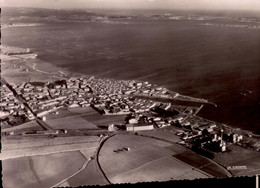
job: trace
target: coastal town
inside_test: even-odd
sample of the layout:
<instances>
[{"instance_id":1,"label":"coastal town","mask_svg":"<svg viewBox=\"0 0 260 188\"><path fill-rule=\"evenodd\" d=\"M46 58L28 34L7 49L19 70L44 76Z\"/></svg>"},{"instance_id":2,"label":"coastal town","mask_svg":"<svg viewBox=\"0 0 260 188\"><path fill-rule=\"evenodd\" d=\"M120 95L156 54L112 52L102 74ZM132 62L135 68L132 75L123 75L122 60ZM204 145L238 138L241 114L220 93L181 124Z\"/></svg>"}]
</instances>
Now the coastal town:
<instances>
[{"instance_id":1,"label":"coastal town","mask_svg":"<svg viewBox=\"0 0 260 188\"><path fill-rule=\"evenodd\" d=\"M259 68L259 40L260 18L256 6L244 4L225 6L216 3L205 5L186 2L178 2L146 0L134 1L125 0L101 1L73 1L57 0L50 3L40 0L27 0L24 4L17 0L3 1L1 17L2 41L0 48L1 71L0 100L1 143L0 156L2 171L2 188L35 188L97 186L115 185L120 186L136 186L144 184L181 187L186 181L190 187L203 187L204 182L219 187L231 182L232 187L240 186L249 187L248 181L244 181L246 177L259 183L260 165L260 142L259 115L260 111ZM241 183L235 181L243 177Z\"/></svg>"},{"instance_id":2,"label":"coastal town","mask_svg":"<svg viewBox=\"0 0 260 188\"><path fill-rule=\"evenodd\" d=\"M3 162L5 171L4 176L5 183L16 188L15 182L23 183L22 187L29 187L28 183L19 179L19 173L13 172L17 165L23 165L29 162L30 170L25 166L21 168L24 174L29 173L35 187L94 185L103 185L115 183L133 183L156 180L161 181L217 177L219 178L255 174L259 168L259 152L260 146L259 135L201 117L199 112L206 107L217 108L217 104L205 99L186 96L146 81L134 80L117 80L79 74L71 74L60 71L48 72L39 69L35 62L31 63L37 56L29 50L10 48L15 52L9 53L9 48L3 48L8 52L4 53L5 62L1 65L5 72L1 77L1 110L0 114L1 124L2 147L0 158ZM56 172L55 176L50 176L49 170ZM17 180L13 181L13 176L9 176L11 171ZM47 166L42 166L42 161L46 161ZM164 170L157 174L158 167ZM42 180L37 179L38 173ZM69 172L66 175L60 172ZM150 170L148 174L146 168ZM29 61L20 63L24 60Z\"/></svg>"},{"instance_id":3,"label":"coastal town","mask_svg":"<svg viewBox=\"0 0 260 188\"><path fill-rule=\"evenodd\" d=\"M205 105L213 105L206 100L181 95L171 91L164 87L151 84L149 82L116 80L100 78L90 77L71 77L67 79L58 80L54 82L24 82L17 84L8 84L2 77L1 100L1 119L2 127L9 126L16 126L34 120L39 120L45 123L48 114L58 114L60 109L78 108L91 107L103 116L125 115L125 120L119 124L107 124L107 132L120 131L128 131L132 132L158 130L164 127L171 127L178 131L175 134L181 138L180 144L204 155L211 156L216 152L225 152L229 150L229 145L236 144L258 151L260 147L258 142L254 142L254 139L249 139L253 136L243 134L239 131L235 131L221 124L195 116ZM1 133L7 136L19 134L14 131ZM177 101L188 102L186 106L173 104ZM59 130L53 133L58 134ZM170 101L165 102L165 98Z\"/></svg>"}]
</instances>

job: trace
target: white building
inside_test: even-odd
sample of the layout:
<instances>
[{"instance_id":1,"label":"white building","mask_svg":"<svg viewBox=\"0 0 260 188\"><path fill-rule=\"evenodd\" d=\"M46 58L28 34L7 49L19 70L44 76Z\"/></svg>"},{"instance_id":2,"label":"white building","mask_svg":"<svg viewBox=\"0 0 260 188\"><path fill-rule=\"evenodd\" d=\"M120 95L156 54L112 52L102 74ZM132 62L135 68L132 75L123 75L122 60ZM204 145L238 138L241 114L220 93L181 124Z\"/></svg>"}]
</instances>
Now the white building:
<instances>
[{"instance_id":1,"label":"white building","mask_svg":"<svg viewBox=\"0 0 260 188\"><path fill-rule=\"evenodd\" d=\"M153 130L154 128L153 124L146 124L140 125L134 124L136 125L131 124L127 124L126 126L126 130L129 131L142 131L149 130Z\"/></svg>"}]
</instances>

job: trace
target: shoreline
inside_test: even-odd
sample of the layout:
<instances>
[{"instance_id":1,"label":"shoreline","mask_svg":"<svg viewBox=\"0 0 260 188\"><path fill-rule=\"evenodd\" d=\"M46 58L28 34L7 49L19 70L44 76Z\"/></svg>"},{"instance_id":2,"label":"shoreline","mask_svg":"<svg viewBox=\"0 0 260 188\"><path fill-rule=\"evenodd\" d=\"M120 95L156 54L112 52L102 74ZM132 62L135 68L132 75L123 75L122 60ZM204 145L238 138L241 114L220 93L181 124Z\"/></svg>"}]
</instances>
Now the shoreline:
<instances>
[{"instance_id":1,"label":"shoreline","mask_svg":"<svg viewBox=\"0 0 260 188\"><path fill-rule=\"evenodd\" d=\"M6 63L18 60L18 61L21 60L21 62L15 62L16 66L18 63L20 66L24 66L31 69L32 73L40 73L38 74L29 76L30 79L35 79L35 80L39 79L38 76L44 76L48 75L49 77L45 79L47 80L55 81L58 79L67 79L71 77L75 77L88 78L93 77L98 79L102 79L114 81L131 81L140 82L144 82L146 81L138 80L124 80L111 78L99 77L101 76L86 75L82 73L74 72L69 72L69 71L51 64L47 62L41 61L45 64L44 65L40 65L35 62L29 62L28 63L27 58L21 58L13 57L15 58L14 60L12 56L7 55L8 57L6 62L2 62L2 67L1 76L5 76L5 71L9 72L7 71L13 68L9 68L5 69L4 65L6 65ZM197 117L199 117L206 120L217 123L218 125L222 125L223 127L227 127L232 130L237 130L242 133L256 137L260 137L260 134L257 133L251 130L241 129L243 128L236 127L215 121L199 116ZM19 74L21 74L21 70L11 70L12 74L12 76L17 74L19 79ZM26 50L24 48L14 47L4 46L6 49L11 48L18 49L24 51ZM50 66L54 71L52 72L46 72L45 69L50 71ZM208 100L204 99L202 99L206 101ZM17 83L19 83L20 79ZM155 86L157 86L156 83ZM56 68L56 73L55 71ZM187 95L182 95L185 96Z\"/></svg>"}]
</instances>

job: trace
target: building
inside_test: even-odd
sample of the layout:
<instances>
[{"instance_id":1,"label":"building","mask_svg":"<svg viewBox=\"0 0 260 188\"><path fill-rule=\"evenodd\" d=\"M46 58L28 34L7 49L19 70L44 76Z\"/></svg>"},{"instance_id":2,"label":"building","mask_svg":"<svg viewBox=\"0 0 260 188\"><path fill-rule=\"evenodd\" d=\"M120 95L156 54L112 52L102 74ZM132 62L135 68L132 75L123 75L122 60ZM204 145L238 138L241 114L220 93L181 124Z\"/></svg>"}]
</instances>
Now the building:
<instances>
[{"instance_id":1,"label":"building","mask_svg":"<svg viewBox=\"0 0 260 188\"><path fill-rule=\"evenodd\" d=\"M127 124L126 126L126 130L129 131L139 131L152 130L154 129L154 125L152 124Z\"/></svg>"}]
</instances>

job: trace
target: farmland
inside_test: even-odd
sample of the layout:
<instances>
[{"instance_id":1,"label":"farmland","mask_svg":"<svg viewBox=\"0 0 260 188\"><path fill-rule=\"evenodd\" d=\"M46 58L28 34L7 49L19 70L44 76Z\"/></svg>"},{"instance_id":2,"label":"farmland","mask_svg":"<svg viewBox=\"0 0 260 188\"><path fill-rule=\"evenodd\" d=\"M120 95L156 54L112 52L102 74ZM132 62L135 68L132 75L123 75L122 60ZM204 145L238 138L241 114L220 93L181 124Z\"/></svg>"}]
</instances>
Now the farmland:
<instances>
[{"instance_id":1,"label":"farmland","mask_svg":"<svg viewBox=\"0 0 260 188\"><path fill-rule=\"evenodd\" d=\"M23 188L30 187L49 187L55 184L64 179L78 170L86 160L79 152L75 151L76 152L71 152L59 153L47 155L26 157L21 157L21 158L2 160L3 170L3 186L6 187L14 187L12 188L19 187ZM25 177L28 180L24 181Z\"/></svg>"},{"instance_id":2,"label":"farmland","mask_svg":"<svg viewBox=\"0 0 260 188\"><path fill-rule=\"evenodd\" d=\"M104 116L100 114L94 110L90 107L85 107L83 108L70 108L66 110L65 109L61 109L59 110L59 114L56 115L50 114L47 116L47 122L52 128L61 129L97 129L99 125L100 126L106 127L110 124L114 123L115 124L120 124L124 122L125 116L125 115Z\"/></svg>"},{"instance_id":3,"label":"farmland","mask_svg":"<svg viewBox=\"0 0 260 188\"><path fill-rule=\"evenodd\" d=\"M33 121L31 121L20 125L8 128L7 128L0 130L3 132L1 133L13 131L18 131L20 132L30 130L28 131L33 131L42 130L42 129L37 122Z\"/></svg>"},{"instance_id":4,"label":"farmland","mask_svg":"<svg viewBox=\"0 0 260 188\"><path fill-rule=\"evenodd\" d=\"M164 166L171 166L178 171L178 169L173 166L178 166L179 165L181 169L186 165L186 172L192 169L190 166L173 159L168 158L177 153L172 149L168 149L172 144L158 140L153 139L129 134L130 135L117 135L111 138L106 142L101 150L100 155L100 163L102 168L106 174L109 179L113 182L118 182L122 178L127 177L121 174L133 174L130 172L143 174L143 176L148 176L143 180L151 180L147 177L150 175L145 173L149 171L153 171L154 169L153 165L158 163ZM122 151L117 153L113 151L118 148L129 147L131 151ZM156 175L156 171L154 170L153 181L161 180L162 177L160 175ZM134 179L128 178L125 182L135 182L139 179L132 178ZM205 177L205 175L201 173L198 177ZM129 176L129 177L133 177L135 175ZM183 172L180 172L179 176Z\"/></svg>"},{"instance_id":5,"label":"farmland","mask_svg":"<svg viewBox=\"0 0 260 188\"><path fill-rule=\"evenodd\" d=\"M135 183L141 181L164 181L172 179L190 179L210 177L228 177L229 175L227 171L222 167L210 160L205 158L178 145L149 137L138 136L133 134L118 134L106 141L102 148L99 157L101 166L109 180L113 183ZM128 148L131 150L119 150L122 148Z\"/></svg>"},{"instance_id":6,"label":"farmland","mask_svg":"<svg viewBox=\"0 0 260 188\"><path fill-rule=\"evenodd\" d=\"M56 119L47 121L47 124L51 127L55 129L95 129L97 128L96 125L90 122L79 117L65 117L67 118Z\"/></svg>"},{"instance_id":7,"label":"farmland","mask_svg":"<svg viewBox=\"0 0 260 188\"><path fill-rule=\"evenodd\" d=\"M230 151L226 152L228 153L219 154L214 156L214 160L226 167L229 166L246 166L246 169L243 169L231 170L231 173L235 175L253 175L256 173L260 173L260 153L255 151L249 150L245 148L241 148L241 147L236 145L232 145Z\"/></svg>"},{"instance_id":8,"label":"farmland","mask_svg":"<svg viewBox=\"0 0 260 188\"><path fill-rule=\"evenodd\" d=\"M169 127L165 127L167 128L163 128L159 130L145 131L144 131L138 134L145 136L152 137L152 138L156 138L169 141L174 143L179 142L181 141L180 137L176 135L177 131L175 128Z\"/></svg>"},{"instance_id":9,"label":"farmland","mask_svg":"<svg viewBox=\"0 0 260 188\"><path fill-rule=\"evenodd\" d=\"M184 179L185 179L207 178L212 176L210 176L198 170L194 169L190 166L172 157L164 157L166 158L162 158L149 162L134 169L118 175L110 179L114 183L122 183L126 182L133 183L142 182L163 181L167 181L171 179L179 180Z\"/></svg>"},{"instance_id":10,"label":"farmland","mask_svg":"<svg viewBox=\"0 0 260 188\"><path fill-rule=\"evenodd\" d=\"M214 162L191 151L187 150L187 151L174 155L174 157L182 161L187 164L188 164L205 172L215 177L229 177L230 175L231 174L222 167Z\"/></svg>"},{"instance_id":11,"label":"farmland","mask_svg":"<svg viewBox=\"0 0 260 188\"><path fill-rule=\"evenodd\" d=\"M93 159L92 161L89 162L86 168L76 175L71 178L67 180L67 182L69 185L70 186L90 185L103 185L107 184L104 178L100 173L96 163Z\"/></svg>"},{"instance_id":12,"label":"farmland","mask_svg":"<svg viewBox=\"0 0 260 188\"><path fill-rule=\"evenodd\" d=\"M5 140L2 140L3 145L2 152L0 155L1 160L10 158L14 158L26 156L40 155L54 153L58 153L66 151L72 151L84 149L89 149L94 150L92 149L97 148L99 140L99 137L95 136L81 137L78 136L74 137L56 137L51 139L41 138L27 138L19 140L18 139L14 141L3 139Z\"/></svg>"},{"instance_id":13,"label":"farmland","mask_svg":"<svg viewBox=\"0 0 260 188\"><path fill-rule=\"evenodd\" d=\"M80 108L62 108L58 110L58 114L49 114L46 116L48 120L49 119L57 119L67 117L76 116L80 116L86 114L95 114L95 113L99 114L90 107L82 107Z\"/></svg>"}]
</instances>

